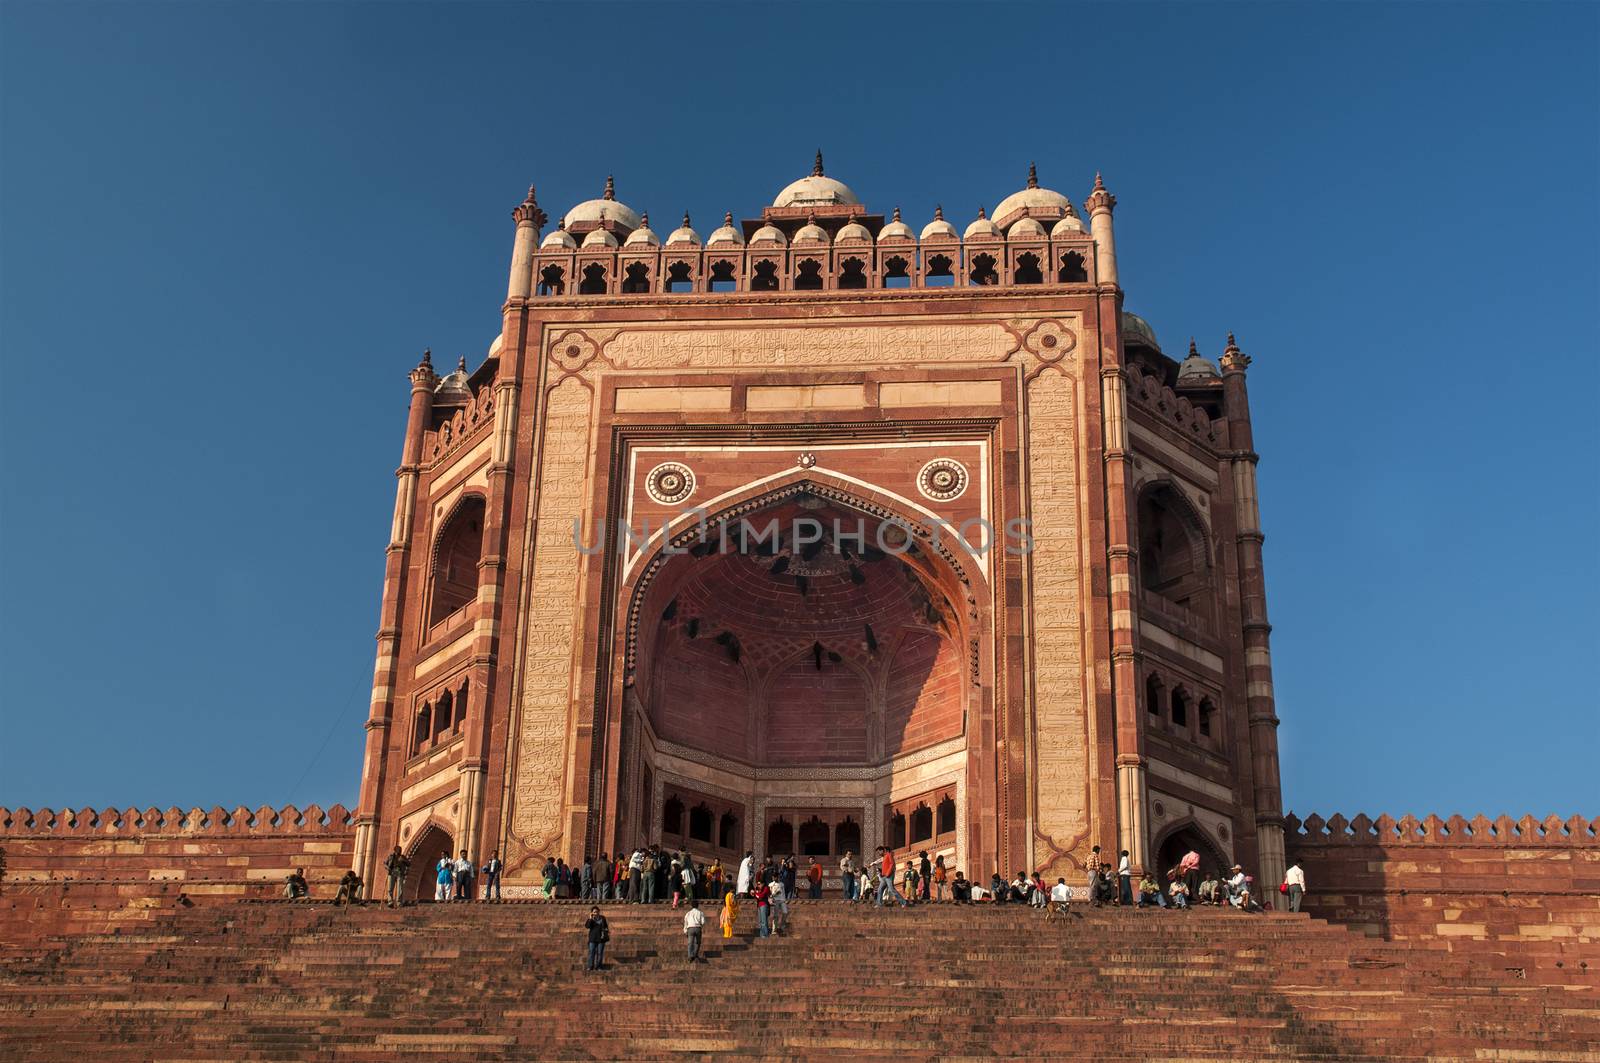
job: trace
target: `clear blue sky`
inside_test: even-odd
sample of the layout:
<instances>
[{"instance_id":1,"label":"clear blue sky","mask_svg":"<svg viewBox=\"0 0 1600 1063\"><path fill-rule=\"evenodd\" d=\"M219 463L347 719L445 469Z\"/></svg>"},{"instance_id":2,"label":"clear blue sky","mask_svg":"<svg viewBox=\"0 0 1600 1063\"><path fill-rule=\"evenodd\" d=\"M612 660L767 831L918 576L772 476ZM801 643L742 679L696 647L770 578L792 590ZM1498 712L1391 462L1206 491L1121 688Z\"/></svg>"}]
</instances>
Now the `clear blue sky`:
<instances>
[{"instance_id":1,"label":"clear blue sky","mask_svg":"<svg viewBox=\"0 0 1600 1063\"><path fill-rule=\"evenodd\" d=\"M382 572L411 368L423 347L477 363L498 330L515 206L531 180L554 216L616 174L619 197L666 223L687 207L706 229L726 210L751 217L823 147L829 169L875 206L923 223L937 201L961 224L1021 185L1031 159L1045 184L1083 199L1098 168L1114 192L1126 307L1149 318L1170 352L1194 335L1213 358L1230 328L1250 354L1287 807L1304 812L1596 813L1600 698L1597 249L1600 245L1600 10L1594 4L839 6L7 3L0 6L0 648L0 805L355 803Z\"/></svg>"}]
</instances>

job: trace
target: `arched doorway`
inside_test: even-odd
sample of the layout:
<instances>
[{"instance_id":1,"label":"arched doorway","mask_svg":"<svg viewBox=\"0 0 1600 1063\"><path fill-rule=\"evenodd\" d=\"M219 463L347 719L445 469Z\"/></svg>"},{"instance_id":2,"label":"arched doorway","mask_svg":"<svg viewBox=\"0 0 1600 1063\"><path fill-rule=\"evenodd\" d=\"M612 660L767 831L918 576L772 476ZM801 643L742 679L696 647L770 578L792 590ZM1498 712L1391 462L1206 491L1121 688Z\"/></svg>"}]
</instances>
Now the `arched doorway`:
<instances>
[{"instance_id":1,"label":"arched doorway","mask_svg":"<svg viewBox=\"0 0 1600 1063\"><path fill-rule=\"evenodd\" d=\"M1176 867L1186 853L1193 851L1200 855L1200 869L1203 876L1207 872L1225 872L1232 862L1193 821L1180 825L1163 835L1158 844L1156 851L1155 873L1162 877L1169 869Z\"/></svg>"},{"instance_id":2,"label":"arched doorway","mask_svg":"<svg viewBox=\"0 0 1600 1063\"><path fill-rule=\"evenodd\" d=\"M410 848L410 866L402 897L412 901L425 902L434 900L437 880L437 865L442 857L454 855L453 841L451 835L436 824L430 823L415 840Z\"/></svg>"},{"instance_id":3,"label":"arched doorway","mask_svg":"<svg viewBox=\"0 0 1600 1063\"><path fill-rule=\"evenodd\" d=\"M679 528L671 547L642 557L617 604L629 612L622 671L628 696L616 747L623 779L639 780L641 788L617 790L615 821L601 824L611 839L649 836L670 793L681 793L686 803L742 802L752 848L779 855L801 850L824 861L840 856L839 835L856 854L883 842L884 792L912 786L894 773L916 757L929 794L904 793L912 801L964 786L968 773L968 721L979 718L980 577L972 558L945 539L937 543L917 518L862 499L839 484L806 478L767 490L703 520Z\"/></svg>"}]
</instances>

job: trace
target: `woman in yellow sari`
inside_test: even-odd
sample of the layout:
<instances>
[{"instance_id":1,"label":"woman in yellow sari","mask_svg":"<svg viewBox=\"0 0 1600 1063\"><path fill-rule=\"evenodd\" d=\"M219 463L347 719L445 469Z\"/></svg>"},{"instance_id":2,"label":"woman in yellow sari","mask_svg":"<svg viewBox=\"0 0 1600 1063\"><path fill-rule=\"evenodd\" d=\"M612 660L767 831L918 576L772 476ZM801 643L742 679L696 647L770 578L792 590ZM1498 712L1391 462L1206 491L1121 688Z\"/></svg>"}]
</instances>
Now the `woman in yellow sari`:
<instances>
[{"instance_id":1,"label":"woman in yellow sari","mask_svg":"<svg viewBox=\"0 0 1600 1063\"><path fill-rule=\"evenodd\" d=\"M726 939L732 938L739 912L739 906L734 893L730 891L725 894L724 906L721 916L722 937Z\"/></svg>"}]
</instances>

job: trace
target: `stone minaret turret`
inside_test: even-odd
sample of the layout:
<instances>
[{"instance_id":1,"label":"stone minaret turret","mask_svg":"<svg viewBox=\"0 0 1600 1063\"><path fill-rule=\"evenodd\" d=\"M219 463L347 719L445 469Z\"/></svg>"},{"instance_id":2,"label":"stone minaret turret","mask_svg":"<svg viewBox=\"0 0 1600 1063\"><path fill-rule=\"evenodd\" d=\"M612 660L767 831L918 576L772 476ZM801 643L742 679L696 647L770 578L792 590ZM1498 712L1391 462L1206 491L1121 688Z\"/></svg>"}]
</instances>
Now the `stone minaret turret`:
<instances>
[{"instance_id":1,"label":"stone minaret turret","mask_svg":"<svg viewBox=\"0 0 1600 1063\"><path fill-rule=\"evenodd\" d=\"M1254 807L1259 853L1259 884L1263 896L1276 905L1276 887L1285 873L1285 858L1276 717L1269 642L1271 629L1267 616L1256 476L1257 455L1254 451L1245 374L1251 359L1238 348L1231 332L1221 362L1236 514L1236 545L1241 585L1247 714L1254 786Z\"/></svg>"},{"instance_id":2,"label":"stone minaret turret","mask_svg":"<svg viewBox=\"0 0 1600 1063\"><path fill-rule=\"evenodd\" d=\"M536 202L535 187L530 185L525 201L512 212L516 223L516 232L509 273L507 300L528 297L531 293L533 259L542 227L547 218Z\"/></svg>"},{"instance_id":3,"label":"stone minaret turret","mask_svg":"<svg viewBox=\"0 0 1600 1063\"><path fill-rule=\"evenodd\" d=\"M1089 213L1091 233L1096 245L1096 274L1099 283L1116 285L1118 281L1112 219L1117 198L1105 189L1101 175L1097 172L1093 189L1085 204L1085 209Z\"/></svg>"}]
</instances>

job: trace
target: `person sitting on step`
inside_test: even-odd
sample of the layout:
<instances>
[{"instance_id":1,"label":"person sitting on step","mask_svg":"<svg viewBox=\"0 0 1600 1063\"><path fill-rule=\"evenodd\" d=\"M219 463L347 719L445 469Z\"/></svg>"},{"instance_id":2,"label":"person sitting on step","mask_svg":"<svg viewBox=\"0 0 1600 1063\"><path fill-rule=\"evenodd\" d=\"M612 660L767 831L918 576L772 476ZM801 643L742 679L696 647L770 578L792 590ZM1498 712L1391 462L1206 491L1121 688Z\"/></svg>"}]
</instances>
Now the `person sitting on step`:
<instances>
[{"instance_id":1,"label":"person sitting on step","mask_svg":"<svg viewBox=\"0 0 1600 1063\"><path fill-rule=\"evenodd\" d=\"M1156 881L1150 871L1146 870L1141 876L1136 903L1136 907L1140 908L1153 907L1165 907L1166 903L1160 886Z\"/></svg>"},{"instance_id":2,"label":"person sitting on step","mask_svg":"<svg viewBox=\"0 0 1600 1063\"><path fill-rule=\"evenodd\" d=\"M1006 903L1009 898L1009 888L997 870L992 874L988 888L988 892L993 902L998 904Z\"/></svg>"},{"instance_id":3,"label":"person sitting on step","mask_svg":"<svg viewBox=\"0 0 1600 1063\"><path fill-rule=\"evenodd\" d=\"M1220 880L1214 872L1208 869L1200 885L1197 902L1206 905L1215 905L1220 903Z\"/></svg>"},{"instance_id":4,"label":"person sitting on step","mask_svg":"<svg viewBox=\"0 0 1600 1063\"><path fill-rule=\"evenodd\" d=\"M286 883L284 895L287 899L296 899L309 898L309 891L303 868L296 868L291 874L286 877Z\"/></svg>"},{"instance_id":5,"label":"person sitting on step","mask_svg":"<svg viewBox=\"0 0 1600 1063\"><path fill-rule=\"evenodd\" d=\"M1178 910L1187 910L1189 906L1189 894L1188 885L1184 877L1178 874L1173 874L1168 890L1173 907Z\"/></svg>"},{"instance_id":6,"label":"person sitting on step","mask_svg":"<svg viewBox=\"0 0 1600 1063\"><path fill-rule=\"evenodd\" d=\"M951 901L960 904L967 904L971 902L972 887L970 882L964 877L964 872L958 869L951 882Z\"/></svg>"},{"instance_id":7,"label":"person sitting on step","mask_svg":"<svg viewBox=\"0 0 1600 1063\"><path fill-rule=\"evenodd\" d=\"M1053 919L1059 917L1064 917L1068 914L1070 902L1070 890L1064 877L1058 879L1057 884L1051 888L1049 896L1049 906L1046 919Z\"/></svg>"},{"instance_id":8,"label":"person sitting on step","mask_svg":"<svg viewBox=\"0 0 1600 1063\"><path fill-rule=\"evenodd\" d=\"M1236 864L1230 869L1231 873L1226 882L1226 893L1229 904L1242 911L1249 911L1251 906L1250 878L1245 875L1241 865Z\"/></svg>"},{"instance_id":9,"label":"person sitting on step","mask_svg":"<svg viewBox=\"0 0 1600 1063\"><path fill-rule=\"evenodd\" d=\"M352 869L346 871L340 880L334 903L341 906L346 900L353 904L359 902L362 885L362 879Z\"/></svg>"}]
</instances>

